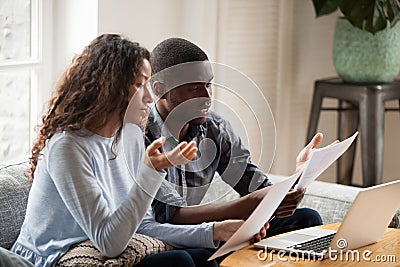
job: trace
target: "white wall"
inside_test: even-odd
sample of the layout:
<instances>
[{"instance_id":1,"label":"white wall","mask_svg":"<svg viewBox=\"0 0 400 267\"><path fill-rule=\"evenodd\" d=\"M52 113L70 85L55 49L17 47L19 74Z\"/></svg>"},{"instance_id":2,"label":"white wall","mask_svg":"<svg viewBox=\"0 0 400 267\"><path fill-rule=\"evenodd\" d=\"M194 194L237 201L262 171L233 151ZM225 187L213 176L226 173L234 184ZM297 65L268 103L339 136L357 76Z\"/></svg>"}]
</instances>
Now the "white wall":
<instances>
[{"instance_id":1,"label":"white wall","mask_svg":"<svg viewBox=\"0 0 400 267\"><path fill-rule=\"evenodd\" d=\"M211 0L198 1L194 0L159 0L145 1L123 0L87 0L83 1L75 0L58 0L52 2L53 16L53 65L55 72L54 77L60 74L69 63L74 55L81 52L86 45L99 34L113 32L122 34L151 50L157 43L166 38L174 36L186 38L194 42L206 50L211 59L215 59L216 41L217 1Z\"/></svg>"},{"instance_id":2,"label":"white wall","mask_svg":"<svg viewBox=\"0 0 400 267\"><path fill-rule=\"evenodd\" d=\"M180 34L181 30L181 0L176 0L164 1L160 0L156 1L142 1L120 0L99 0L99 18L98 22L99 28L99 34L111 32L117 32L125 35L131 39L139 42L150 50L160 39L173 35Z\"/></svg>"},{"instance_id":3,"label":"white wall","mask_svg":"<svg viewBox=\"0 0 400 267\"><path fill-rule=\"evenodd\" d=\"M58 78L75 55L81 52L87 44L97 36L98 32L97 18L98 18L97 9L97 0L87 0L83 1L77 0L58 0L53 2L53 64L54 74L53 82Z\"/></svg>"},{"instance_id":4,"label":"white wall","mask_svg":"<svg viewBox=\"0 0 400 267\"><path fill-rule=\"evenodd\" d=\"M217 1L210 0L201 1L191 0L161 0L143 1L121 0L98 0L98 33L117 32L125 35L130 38L139 42L150 50L160 41L169 37L181 37L186 38L196 43L207 51L212 59L215 48L215 32L212 31L215 27ZM211 24L211 27L206 26Z\"/></svg>"}]
</instances>

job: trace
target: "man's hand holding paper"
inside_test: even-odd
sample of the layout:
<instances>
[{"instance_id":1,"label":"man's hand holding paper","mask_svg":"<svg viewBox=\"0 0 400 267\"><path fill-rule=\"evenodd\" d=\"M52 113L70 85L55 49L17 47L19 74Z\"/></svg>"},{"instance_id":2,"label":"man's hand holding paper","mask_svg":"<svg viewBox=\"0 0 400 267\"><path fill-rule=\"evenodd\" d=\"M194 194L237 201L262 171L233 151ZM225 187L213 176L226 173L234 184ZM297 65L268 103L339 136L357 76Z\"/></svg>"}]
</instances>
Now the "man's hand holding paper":
<instances>
[{"instance_id":1,"label":"man's hand holding paper","mask_svg":"<svg viewBox=\"0 0 400 267\"><path fill-rule=\"evenodd\" d=\"M335 161L344 153L353 142L359 133L357 132L342 142L335 141L331 144L322 148L316 149L315 146L308 149L308 153L309 159L302 164L302 173L299 180L295 186L295 189L302 188L306 187L313 181ZM298 155L302 154L303 151ZM308 147L307 145L305 149Z\"/></svg>"},{"instance_id":2,"label":"man's hand holding paper","mask_svg":"<svg viewBox=\"0 0 400 267\"><path fill-rule=\"evenodd\" d=\"M317 146L323 139L323 134L321 133L317 133L307 145L301 150L296 159L296 166L295 173L296 173L303 170L313 151L315 150Z\"/></svg>"},{"instance_id":3,"label":"man's hand holding paper","mask_svg":"<svg viewBox=\"0 0 400 267\"><path fill-rule=\"evenodd\" d=\"M304 196L305 192L305 188L301 188L296 190L292 189L286 195L284 199L277 209L274 214L275 217L286 217L292 215L300 203ZM317 133L312 139L309 144L302 149L298 155L296 159L296 168L295 173L301 172L304 168L310 157L310 156L317 146L323 139L323 133Z\"/></svg>"},{"instance_id":4,"label":"man's hand holding paper","mask_svg":"<svg viewBox=\"0 0 400 267\"><path fill-rule=\"evenodd\" d=\"M304 196L305 192L305 188L300 188L296 190L290 190L286 195L284 199L279 206L276 211L275 210L274 216L280 218L290 216L292 215L300 203Z\"/></svg>"}]
</instances>

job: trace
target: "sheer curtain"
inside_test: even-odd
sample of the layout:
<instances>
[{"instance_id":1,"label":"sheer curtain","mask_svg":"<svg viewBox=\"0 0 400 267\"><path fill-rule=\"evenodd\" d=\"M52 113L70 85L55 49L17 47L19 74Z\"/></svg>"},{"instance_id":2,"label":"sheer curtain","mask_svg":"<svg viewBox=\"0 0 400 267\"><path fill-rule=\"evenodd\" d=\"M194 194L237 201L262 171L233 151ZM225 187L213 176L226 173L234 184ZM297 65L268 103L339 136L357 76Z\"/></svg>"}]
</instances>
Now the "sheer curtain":
<instances>
[{"instance_id":1,"label":"sheer curtain","mask_svg":"<svg viewBox=\"0 0 400 267\"><path fill-rule=\"evenodd\" d=\"M291 135L288 131L290 123L290 106L286 100L291 97L291 91L289 85L291 74L289 69L291 58L291 24L293 5L291 1L272 1L256 0L252 1L240 0L219 0L219 11L216 60L232 67L244 73L250 79L256 83L264 98L254 93L253 88L233 88L245 94L254 94L254 98L249 97L249 101L245 102L241 99L233 96L226 90L215 90L216 103L215 108L217 112L224 113L224 107L217 100L226 102L239 113L242 120L231 120L234 128L240 129L244 125L246 138L244 138L252 153L253 159L264 171L276 173L289 173L294 167L294 158L291 162L287 160L288 155L287 138ZM259 117L255 118L254 114L258 108L262 112L267 112L260 116L269 117L268 110L260 109L268 104L276 122L267 119L267 123L260 121ZM272 170L270 164L273 158Z\"/></svg>"}]
</instances>

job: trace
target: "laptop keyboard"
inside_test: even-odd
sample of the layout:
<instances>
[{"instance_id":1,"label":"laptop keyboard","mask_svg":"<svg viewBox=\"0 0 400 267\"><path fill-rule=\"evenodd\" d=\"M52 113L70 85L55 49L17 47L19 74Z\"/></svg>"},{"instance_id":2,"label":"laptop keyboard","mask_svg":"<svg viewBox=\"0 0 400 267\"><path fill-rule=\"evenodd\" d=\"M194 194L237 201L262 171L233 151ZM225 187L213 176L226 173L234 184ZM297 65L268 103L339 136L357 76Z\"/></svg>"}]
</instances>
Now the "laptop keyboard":
<instances>
[{"instance_id":1,"label":"laptop keyboard","mask_svg":"<svg viewBox=\"0 0 400 267\"><path fill-rule=\"evenodd\" d=\"M298 250L311 251L316 252L314 253L319 253L327 250L335 234L335 233L329 235L318 238L308 241L301 243L288 247L289 248L293 248Z\"/></svg>"}]
</instances>

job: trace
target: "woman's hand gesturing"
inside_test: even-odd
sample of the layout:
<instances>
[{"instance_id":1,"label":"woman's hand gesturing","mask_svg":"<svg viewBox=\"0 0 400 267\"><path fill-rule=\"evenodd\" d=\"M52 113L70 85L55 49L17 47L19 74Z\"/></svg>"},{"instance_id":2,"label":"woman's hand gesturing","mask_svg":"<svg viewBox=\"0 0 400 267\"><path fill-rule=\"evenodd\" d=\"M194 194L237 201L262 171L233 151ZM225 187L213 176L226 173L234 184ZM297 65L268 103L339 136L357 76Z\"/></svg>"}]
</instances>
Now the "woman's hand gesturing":
<instances>
[{"instance_id":1,"label":"woman's hand gesturing","mask_svg":"<svg viewBox=\"0 0 400 267\"><path fill-rule=\"evenodd\" d=\"M179 165L186 164L195 157L198 150L194 141L188 143L184 141L177 145L173 150L166 152L160 152L159 148L163 145L165 141L165 137L161 137L154 141L147 147L146 152L145 164L158 171L169 167Z\"/></svg>"}]
</instances>

